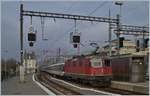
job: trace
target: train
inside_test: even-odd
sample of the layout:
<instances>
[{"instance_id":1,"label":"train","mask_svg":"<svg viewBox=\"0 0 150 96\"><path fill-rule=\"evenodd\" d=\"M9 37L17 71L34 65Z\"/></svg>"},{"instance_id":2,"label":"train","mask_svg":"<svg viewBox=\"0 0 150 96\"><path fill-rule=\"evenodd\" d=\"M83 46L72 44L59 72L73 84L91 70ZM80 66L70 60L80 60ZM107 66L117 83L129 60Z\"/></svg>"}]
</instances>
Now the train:
<instances>
[{"instance_id":1,"label":"train","mask_svg":"<svg viewBox=\"0 0 150 96\"><path fill-rule=\"evenodd\" d=\"M97 85L108 86L111 84L112 76L112 70L110 62L110 60L106 58L104 60L104 58L89 56L82 56L78 57L66 60L64 63L60 63L47 66L44 70L53 76L62 77L64 79L72 80L77 81L84 83L88 83L93 85Z\"/></svg>"}]
</instances>

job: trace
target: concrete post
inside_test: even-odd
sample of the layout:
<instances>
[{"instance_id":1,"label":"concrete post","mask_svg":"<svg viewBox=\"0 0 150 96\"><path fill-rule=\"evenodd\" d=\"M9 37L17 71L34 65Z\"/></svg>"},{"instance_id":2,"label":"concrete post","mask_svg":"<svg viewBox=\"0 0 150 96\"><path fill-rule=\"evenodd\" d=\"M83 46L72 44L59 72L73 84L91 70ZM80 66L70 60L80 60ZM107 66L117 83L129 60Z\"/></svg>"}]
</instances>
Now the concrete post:
<instances>
[{"instance_id":1,"label":"concrete post","mask_svg":"<svg viewBox=\"0 0 150 96\"><path fill-rule=\"evenodd\" d=\"M24 77L25 73L24 75L25 72L24 71L24 66L22 65L20 65L20 82L25 82L25 78Z\"/></svg>"}]
</instances>

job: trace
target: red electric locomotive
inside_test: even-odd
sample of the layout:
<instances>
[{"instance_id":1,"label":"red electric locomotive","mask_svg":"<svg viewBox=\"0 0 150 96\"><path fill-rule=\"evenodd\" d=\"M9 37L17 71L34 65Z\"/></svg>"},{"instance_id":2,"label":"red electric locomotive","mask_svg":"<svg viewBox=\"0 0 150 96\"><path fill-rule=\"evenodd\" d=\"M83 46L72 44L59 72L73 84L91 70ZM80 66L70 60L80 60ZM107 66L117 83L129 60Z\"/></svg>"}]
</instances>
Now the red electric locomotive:
<instances>
[{"instance_id":1,"label":"red electric locomotive","mask_svg":"<svg viewBox=\"0 0 150 96\"><path fill-rule=\"evenodd\" d=\"M89 83L93 85L95 85L95 84L99 86L101 85L104 86L110 85L112 77L112 69L110 63L110 59L97 57L93 56L81 56L71 59L68 60L64 63L60 63L47 66L46 67L43 71L50 73L53 76L61 77L66 79L75 80L80 82Z\"/></svg>"},{"instance_id":2,"label":"red electric locomotive","mask_svg":"<svg viewBox=\"0 0 150 96\"><path fill-rule=\"evenodd\" d=\"M84 82L82 81L94 84L100 84L104 85L105 84L110 85L110 84L112 77L112 69L110 64L110 60L105 58L106 59L101 59L98 57L88 57L84 56L86 57L80 57L72 59L70 59L65 62L64 69L65 77L72 79L74 79Z\"/></svg>"}]
</instances>

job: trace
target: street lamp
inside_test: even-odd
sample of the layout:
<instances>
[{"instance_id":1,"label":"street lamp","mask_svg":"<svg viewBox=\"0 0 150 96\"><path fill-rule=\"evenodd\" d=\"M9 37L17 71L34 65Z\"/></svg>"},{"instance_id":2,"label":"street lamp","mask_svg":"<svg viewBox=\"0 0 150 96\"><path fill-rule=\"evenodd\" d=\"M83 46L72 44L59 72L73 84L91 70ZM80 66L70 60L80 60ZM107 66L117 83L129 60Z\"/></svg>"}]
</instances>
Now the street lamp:
<instances>
[{"instance_id":1,"label":"street lamp","mask_svg":"<svg viewBox=\"0 0 150 96\"><path fill-rule=\"evenodd\" d=\"M118 29L117 27L118 33L117 35L116 33L117 37L117 44L118 42L117 47L117 53L119 56L120 52L119 53L120 49L119 41L121 40L119 40L120 34L121 24L121 9L123 4L124 3L120 1L116 1L115 4L116 5L120 6L120 14L118 15L117 16L117 17L119 21L118 25L117 23Z\"/></svg>"},{"instance_id":2,"label":"street lamp","mask_svg":"<svg viewBox=\"0 0 150 96\"><path fill-rule=\"evenodd\" d=\"M116 5L120 6L120 14L119 12L121 18L121 13L123 2L121 1L116 1L115 4Z\"/></svg>"}]
</instances>

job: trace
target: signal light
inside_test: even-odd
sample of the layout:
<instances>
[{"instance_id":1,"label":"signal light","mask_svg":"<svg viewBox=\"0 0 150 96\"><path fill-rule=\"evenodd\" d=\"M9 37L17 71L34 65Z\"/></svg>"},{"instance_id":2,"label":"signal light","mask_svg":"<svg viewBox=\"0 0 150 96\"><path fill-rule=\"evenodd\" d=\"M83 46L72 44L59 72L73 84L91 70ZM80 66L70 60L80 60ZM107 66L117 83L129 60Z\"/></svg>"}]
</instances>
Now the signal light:
<instances>
[{"instance_id":1,"label":"signal light","mask_svg":"<svg viewBox=\"0 0 150 96\"><path fill-rule=\"evenodd\" d=\"M34 33L28 33L28 41L36 41L36 34Z\"/></svg>"},{"instance_id":2,"label":"signal light","mask_svg":"<svg viewBox=\"0 0 150 96\"><path fill-rule=\"evenodd\" d=\"M120 48L123 47L123 43L124 37L120 37L119 40L119 46Z\"/></svg>"},{"instance_id":3,"label":"signal light","mask_svg":"<svg viewBox=\"0 0 150 96\"><path fill-rule=\"evenodd\" d=\"M145 39L144 42L145 48L149 47L148 46L148 44L149 38Z\"/></svg>"},{"instance_id":4,"label":"signal light","mask_svg":"<svg viewBox=\"0 0 150 96\"><path fill-rule=\"evenodd\" d=\"M78 43L79 45L80 43L81 38L80 40L81 37L81 33L77 32L71 32L70 35L70 43L73 44L73 47L76 48L78 47Z\"/></svg>"},{"instance_id":5,"label":"signal light","mask_svg":"<svg viewBox=\"0 0 150 96\"><path fill-rule=\"evenodd\" d=\"M139 46L139 40L137 40L136 45L138 48Z\"/></svg>"},{"instance_id":6,"label":"signal light","mask_svg":"<svg viewBox=\"0 0 150 96\"><path fill-rule=\"evenodd\" d=\"M32 47L33 47L34 43L33 42L29 42L29 46Z\"/></svg>"},{"instance_id":7,"label":"signal light","mask_svg":"<svg viewBox=\"0 0 150 96\"><path fill-rule=\"evenodd\" d=\"M139 42L140 43L138 39L136 42L136 52L139 52L140 51L139 44L140 46Z\"/></svg>"},{"instance_id":8,"label":"signal light","mask_svg":"<svg viewBox=\"0 0 150 96\"><path fill-rule=\"evenodd\" d=\"M80 43L80 36L73 36L73 43Z\"/></svg>"},{"instance_id":9,"label":"signal light","mask_svg":"<svg viewBox=\"0 0 150 96\"><path fill-rule=\"evenodd\" d=\"M77 44L73 44L74 48L77 48L78 45Z\"/></svg>"}]
</instances>

